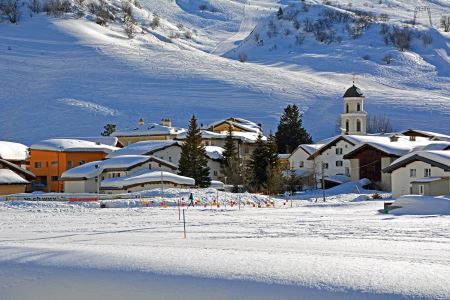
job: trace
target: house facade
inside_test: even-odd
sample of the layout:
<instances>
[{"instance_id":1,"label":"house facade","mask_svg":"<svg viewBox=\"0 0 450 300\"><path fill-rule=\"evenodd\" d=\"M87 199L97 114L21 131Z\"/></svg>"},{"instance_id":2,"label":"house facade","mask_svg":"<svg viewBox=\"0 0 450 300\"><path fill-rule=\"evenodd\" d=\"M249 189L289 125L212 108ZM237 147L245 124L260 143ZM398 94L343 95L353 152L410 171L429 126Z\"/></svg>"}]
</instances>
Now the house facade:
<instances>
[{"instance_id":1,"label":"house facade","mask_svg":"<svg viewBox=\"0 0 450 300\"><path fill-rule=\"evenodd\" d=\"M444 195L450 195L450 185L449 181L450 173L450 151L446 150L436 151L416 151L403 156L396 160L388 167L382 171L391 174L392 184L392 195L394 198L408 194L418 194L431 196Z\"/></svg>"},{"instance_id":2,"label":"house facade","mask_svg":"<svg viewBox=\"0 0 450 300\"><path fill-rule=\"evenodd\" d=\"M3 159L0 159L0 195L7 195L19 193L29 192L31 188L30 182L36 178L33 173L20 167L15 164Z\"/></svg>"},{"instance_id":3,"label":"house facade","mask_svg":"<svg viewBox=\"0 0 450 300\"><path fill-rule=\"evenodd\" d=\"M89 141L70 139L52 139L45 140L35 144L30 147L30 171L36 175L36 186L47 192L64 192L64 182L60 180L63 173L71 168L82 165L89 162L103 160L111 152L118 148L111 146Z\"/></svg>"}]
</instances>

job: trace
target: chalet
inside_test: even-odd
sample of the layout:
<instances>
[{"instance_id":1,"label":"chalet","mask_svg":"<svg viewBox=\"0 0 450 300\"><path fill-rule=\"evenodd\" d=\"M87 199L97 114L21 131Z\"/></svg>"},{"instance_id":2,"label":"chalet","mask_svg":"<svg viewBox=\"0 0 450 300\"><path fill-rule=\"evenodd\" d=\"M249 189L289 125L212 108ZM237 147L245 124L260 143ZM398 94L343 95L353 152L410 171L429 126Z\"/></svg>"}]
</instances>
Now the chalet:
<instances>
[{"instance_id":1,"label":"chalet","mask_svg":"<svg viewBox=\"0 0 450 300\"><path fill-rule=\"evenodd\" d=\"M385 172L391 174L392 186L392 197L398 197L407 194L416 194L433 196L440 195L450 195L450 150L430 150L428 151L415 151L401 157L394 161L387 167L382 170Z\"/></svg>"},{"instance_id":2,"label":"chalet","mask_svg":"<svg viewBox=\"0 0 450 300\"><path fill-rule=\"evenodd\" d=\"M414 129L409 129L399 132L400 134L411 137L413 139L416 137L423 137L427 138L431 140L439 141L443 141L450 142L450 136L438 133L420 130Z\"/></svg>"},{"instance_id":3,"label":"chalet","mask_svg":"<svg viewBox=\"0 0 450 300\"><path fill-rule=\"evenodd\" d=\"M64 192L64 184L60 179L62 173L74 167L82 165L89 162L105 159L106 155L118 148L96 142L73 139L48 139L35 144L30 147L30 169L36 176L36 186L41 188L45 191L50 192Z\"/></svg>"},{"instance_id":4,"label":"chalet","mask_svg":"<svg viewBox=\"0 0 450 300\"><path fill-rule=\"evenodd\" d=\"M167 161L177 166L181 157L181 149L182 141L166 140L164 141L143 141L132 144L113 152L108 155L108 158L124 155L151 155ZM223 150L223 148L216 146L207 146L205 147L208 157L208 166L210 169L210 177L214 180L222 180L220 162Z\"/></svg>"},{"instance_id":5,"label":"chalet","mask_svg":"<svg viewBox=\"0 0 450 300\"><path fill-rule=\"evenodd\" d=\"M245 119L233 117L230 118L219 120L215 122L208 124L205 126L201 126L201 129L218 133L227 132L231 126L232 132L241 132L254 133L258 134L262 133L261 125Z\"/></svg>"},{"instance_id":6,"label":"chalet","mask_svg":"<svg viewBox=\"0 0 450 300\"><path fill-rule=\"evenodd\" d=\"M35 175L29 171L22 168L13 163L3 159L0 159L0 195L6 195L26 192L30 190L31 186L30 185L31 181L35 179Z\"/></svg>"},{"instance_id":7,"label":"chalet","mask_svg":"<svg viewBox=\"0 0 450 300\"><path fill-rule=\"evenodd\" d=\"M171 119L165 118L161 120L160 124L152 123L146 124L144 120L141 118L138 123L138 126L116 131L112 133L112 137L117 137L121 144L125 146L141 141L154 141L169 140L173 140L180 134L186 132L186 129L182 128L174 127L172 125Z\"/></svg>"},{"instance_id":8,"label":"chalet","mask_svg":"<svg viewBox=\"0 0 450 300\"><path fill-rule=\"evenodd\" d=\"M135 174L142 174L148 172L162 171L167 172L173 172L177 170L177 166L171 163L153 156L139 155L123 155L100 161L96 161L84 164L66 171L62 174L61 179L64 183L64 191L73 193L80 192L94 193L99 191L102 182L109 179L129 177Z\"/></svg>"}]
</instances>

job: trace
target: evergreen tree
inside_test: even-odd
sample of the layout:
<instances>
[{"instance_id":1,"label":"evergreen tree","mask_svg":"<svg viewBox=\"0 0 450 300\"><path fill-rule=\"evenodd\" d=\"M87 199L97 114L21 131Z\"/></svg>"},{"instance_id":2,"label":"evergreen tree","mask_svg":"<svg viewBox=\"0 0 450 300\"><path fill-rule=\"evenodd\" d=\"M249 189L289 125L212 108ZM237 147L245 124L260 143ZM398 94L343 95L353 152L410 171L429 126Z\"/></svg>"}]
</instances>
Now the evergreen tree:
<instances>
[{"instance_id":1,"label":"evergreen tree","mask_svg":"<svg viewBox=\"0 0 450 300\"><path fill-rule=\"evenodd\" d=\"M111 124L109 123L104 126L104 131L100 134L103 136L110 136L114 131L115 133L116 127L116 125L115 124Z\"/></svg>"},{"instance_id":2,"label":"evergreen tree","mask_svg":"<svg viewBox=\"0 0 450 300\"><path fill-rule=\"evenodd\" d=\"M265 190L267 181L267 158L268 156L266 142L262 139L262 135L260 134L257 139L255 144L255 148L251 155L250 160L248 164L247 175L247 185L249 190L253 192L257 192Z\"/></svg>"},{"instance_id":3,"label":"evergreen tree","mask_svg":"<svg viewBox=\"0 0 450 300\"><path fill-rule=\"evenodd\" d=\"M275 133L276 140L280 153L289 153L293 151L301 144L308 144L312 143L312 139L308 132L303 128L302 123L302 116L300 112L298 107L294 104L295 105L288 105L284 110L284 112L280 120L276 134Z\"/></svg>"},{"instance_id":4,"label":"evergreen tree","mask_svg":"<svg viewBox=\"0 0 450 300\"><path fill-rule=\"evenodd\" d=\"M202 143L202 139L200 129L197 124L197 120L193 114L190 122L186 138L181 148L181 156L179 162L179 174L183 176L194 178L197 186L202 187L209 187L211 180L209 176L210 169L207 165L207 154L204 146Z\"/></svg>"},{"instance_id":5,"label":"evergreen tree","mask_svg":"<svg viewBox=\"0 0 450 300\"><path fill-rule=\"evenodd\" d=\"M280 191L282 183L281 176L279 157L278 148L275 136L271 133L266 144L267 166L266 164L267 180L266 184L268 192L272 194Z\"/></svg>"},{"instance_id":6,"label":"evergreen tree","mask_svg":"<svg viewBox=\"0 0 450 300\"><path fill-rule=\"evenodd\" d=\"M278 19L282 19L283 17L283 11L281 7L280 7L277 13L277 17Z\"/></svg>"},{"instance_id":7,"label":"evergreen tree","mask_svg":"<svg viewBox=\"0 0 450 300\"><path fill-rule=\"evenodd\" d=\"M221 162L221 170L223 175L227 177L226 183L234 186L233 190L237 190L239 184L242 184L242 179L240 163L237 148L234 141L232 133L232 128L233 127L229 126L227 136L225 141L224 150L222 154Z\"/></svg>"}]
</instances>

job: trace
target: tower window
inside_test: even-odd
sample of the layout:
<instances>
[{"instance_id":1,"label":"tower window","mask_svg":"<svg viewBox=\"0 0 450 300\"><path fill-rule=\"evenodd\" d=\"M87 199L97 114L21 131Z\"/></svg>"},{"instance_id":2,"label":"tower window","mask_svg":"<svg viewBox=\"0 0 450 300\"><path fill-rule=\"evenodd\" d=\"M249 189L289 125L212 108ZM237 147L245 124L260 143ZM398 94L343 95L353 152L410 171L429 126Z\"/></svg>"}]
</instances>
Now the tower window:
<instances>
[{"instance_id":1,"label":"tower window","mask_svg":"<svg viewBox=\"0 0 450 300\"><path fill-rule=\"evenodd\" d=\"M361 121L358 119L356 123L356 130L357 132L361 132Z\"/></svg>"},{"instance_id":2,"label":"tower window","mask_svg":"<svg viewBox=\"0 0 450 300\"><path fill-rule=\"evenodd\" d=\"M350 105L346 104L346 113L349 113L349 106Z\"/></svg>"},{"instance_id":3,"label":"tower window","mask_svg":"<svg viewBox=\"0 0 450 300\"><path fill-rule=\"evenodd\" d=\"M349 120L346 120L345 124L346 132L347 134L349 131Z\"/></svg>"},{"instance_id":4,"label":"tower window","mask_svg":"<svg viewBox=\"0 0 450 300\"><path fill-rule=\"evenodd\" d=\"M359 103L357 103L357 111L361 111L361 104Z\"/></svg>"}]
</instances>

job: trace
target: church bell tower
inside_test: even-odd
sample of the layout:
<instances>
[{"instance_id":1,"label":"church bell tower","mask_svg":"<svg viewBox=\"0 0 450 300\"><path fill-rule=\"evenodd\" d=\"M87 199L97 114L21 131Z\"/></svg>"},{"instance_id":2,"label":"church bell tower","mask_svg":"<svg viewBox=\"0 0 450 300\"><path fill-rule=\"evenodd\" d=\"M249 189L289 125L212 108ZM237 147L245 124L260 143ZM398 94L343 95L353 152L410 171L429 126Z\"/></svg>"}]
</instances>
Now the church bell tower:
<instances>
[{"instance_id":1,"label":"church bell tower","mask_svg":"<svg viewBox=\"0 0 450 300\"><path fill-rule=\"evenodd\" d=\"M343 97L344 103L344 111L340 117L340 123L342 134L355 135L365 135L367 132L367 112L364 111L364 100L365 98L361 90L353 84L345 93Z\"/></svg>"}]
</instances>

